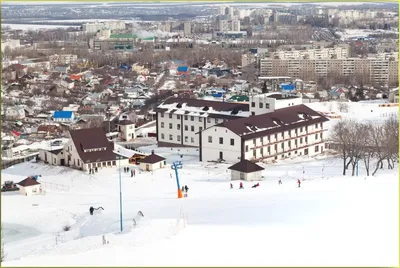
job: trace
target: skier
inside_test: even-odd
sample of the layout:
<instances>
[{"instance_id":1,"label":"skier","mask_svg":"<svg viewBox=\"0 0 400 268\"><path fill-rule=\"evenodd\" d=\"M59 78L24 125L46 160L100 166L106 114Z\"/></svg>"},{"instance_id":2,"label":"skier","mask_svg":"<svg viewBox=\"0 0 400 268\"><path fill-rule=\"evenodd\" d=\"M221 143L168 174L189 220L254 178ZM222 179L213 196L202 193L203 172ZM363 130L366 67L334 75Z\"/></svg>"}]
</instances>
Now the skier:
<instances>
[{"instance_id":1,"label":"skier","mask_svg":"<svg viewBox=\"0 0 400 268\"><path fill-rule=\"evenodd\" d=\"M259 186L259 183L258 183L254 185L253 184L252 188L255 188Z\"/></svg>"},{"instance_id":2,"label":"skier","mask_svg":"<svg viewBox=\"0 0 400 268\"><path fill-rule=\"evenodd\" d=\"M128 168L130 167L127 167L127 171L128 173L130 169Z\"/></svg>"},{"instance_id":3,"label":"skier","mask_svg":"<svg viewBox=\"0 0 400 268\"><path fill-rule=\"evenodd\" d=\"M185 192L185 188L186 187L182 186L182 189L181 189L183 193Z\"/></svg>"},{"instance_id":4,"label":"skier","mask_svg":"<svg viewBox=\"0 0 400 268\"><path fill-rule=\"evenodd\" d=\"M240 182L240 186L239 189L244 189L243 184L244 183Z\"/></svg>"},{"instance_id":5,"label":"skier","mask_svg":"<svg viewBox=\"0 0 400 268\"><path fill-rule=\"evenodd\" d=\"M187 193L189 188L187 187L189 186L185 185L185 192Z\"/></svg>"},{"instance_id":6,"label":"skier","mask_svg":"<svg viewBox=\"0 0 400 268\"><path fill-rule=\"evenodd\" d=\"M91 216L92 215L93 215L94 210L95 209L91 206L89 210Z\"/></svg>"},{"instance_id":7,"label":"skier","mask_svg":"<svg viewBox=\"0 0 400 268\"><path fill-rule=\"evenodd\" d=\"M131 171L130 174L131 172L131 177L133 177L134 173L132 169Z\"/></svg>"},{"instance_id":8,"label":"skier","mask_svg":"<svg viewBox=\"0 0 400 268\"><path fill-rule=\"evenodd\" d=\"M301 182L298 178L297 182L298 184L298 188L300 188Z\"/></svg>"},{"instance_id":9,"label":"skier","mask_svg":"<svg viewBox=\"0 0 400 268\"><path fill-rule=\"evenodd\" d=\"M282 183L281 179L280 178L278 182L280 186Z\"/></svg>"},{"instance_id":10,"label":"skier","mask_svg":"<svg viewBox=\"0 0 400 268\"><path fill-rule=\"evenodd\" d=\"M230 183L230 188L233 189L233 185L234 184Z\"/></svg>"}]
</instances>

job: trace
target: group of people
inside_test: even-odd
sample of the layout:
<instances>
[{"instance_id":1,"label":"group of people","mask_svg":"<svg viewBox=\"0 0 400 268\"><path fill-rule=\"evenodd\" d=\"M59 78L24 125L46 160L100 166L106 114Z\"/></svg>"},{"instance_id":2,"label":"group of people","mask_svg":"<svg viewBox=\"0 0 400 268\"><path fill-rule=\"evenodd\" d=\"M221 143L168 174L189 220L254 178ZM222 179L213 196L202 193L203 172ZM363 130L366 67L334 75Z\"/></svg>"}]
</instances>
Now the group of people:
<instances>
[{"instance_id":1,"label":"group of people","mask_svg":"<svg viewBox=\"0 0 400 268\"><path fill-rule=\"evenodd\" d=\"M243 184L243 182L240 182L239 187L239 189L244 189ZM257 183L253 185L252 188L256 188L260 186L260 185L261 184ZM300 188L301 184L301 183L300 179L297 180L298 188ZM280 179L279 178L278 184L280 185L282 184L282 180ZM232 189L234 188L232 183L230 183L230 188Z\"/></svg>"},{"instance_id":2,"label":"group of people","mask_svg":"<svg viewBox=\"0 0 400 268\"><path fill-rule=\"evenodd\" d=\"M131 171L129 167L124 167L124 173L129 173L130 171L131 177L134 177L136 174L136 170L135 169L131 169Z\"/></svg>"},{"instance_id":3,"label":"group of people","mask_svg":"<svg viewBox=\"0 0 400 268\"><path fill-rule=\"evenodd\" d=\"M182 186L181 190L183 193L187 193L189 189L187 185L183 186Z\"/></svg>"},{"instance_id":4,"label":"group of people","mask_svg":"<svg viewBox=\"0 0 400 268\"><path fill-rule=\"evenodd\" d=\"M96 167L92 168L89 169L89 174L94 174L96 172L97 173L98 172L98 168Z\"/></svg>"}]
</instances>

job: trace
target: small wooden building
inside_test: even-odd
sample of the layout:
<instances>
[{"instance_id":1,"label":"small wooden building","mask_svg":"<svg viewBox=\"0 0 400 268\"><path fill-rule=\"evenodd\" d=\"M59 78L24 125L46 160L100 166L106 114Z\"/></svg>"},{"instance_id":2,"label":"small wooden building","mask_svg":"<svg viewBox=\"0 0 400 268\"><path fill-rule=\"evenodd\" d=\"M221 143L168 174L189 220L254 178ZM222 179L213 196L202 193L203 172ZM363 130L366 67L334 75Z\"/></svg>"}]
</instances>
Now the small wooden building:
<instances>
[{"instance_id":1,"label":"small wooden building","mask_svg":"<svg viewBox=\"0 0 400 268\"><path fill-rule=\"evenodd\" d=\"M145 171L153 171L157 169L163 168L166 164L165 158L155 154L153 150L152 153L141 160L139 160L140 164L139 165L139 169Z\"/></svg>"},{"instance_id":2,"label":"small wooden building","mask_svg":"<svg viewBox=\"0 0 400 268\"><path fill-rule=\"evenodd\" d=\"M231 180L236 180L255 181L260 181L262 178L262 172L264 168L248 160L244 159L239 162L235 164L228 168L229 169L231 170Z\"/></svg>"},{"instance_id":3,"label":"small wooden building","mask_svg":"<svg viewBox=\"0 0 400 268\"><path fill-rule=\"evenodd\" d=\"M43 190L41 184L32 178L30 177L29 177L16 184L19 185L19 191L21 195L29 196L34 195L41 194Z\"/></svg>"}]
</instances>

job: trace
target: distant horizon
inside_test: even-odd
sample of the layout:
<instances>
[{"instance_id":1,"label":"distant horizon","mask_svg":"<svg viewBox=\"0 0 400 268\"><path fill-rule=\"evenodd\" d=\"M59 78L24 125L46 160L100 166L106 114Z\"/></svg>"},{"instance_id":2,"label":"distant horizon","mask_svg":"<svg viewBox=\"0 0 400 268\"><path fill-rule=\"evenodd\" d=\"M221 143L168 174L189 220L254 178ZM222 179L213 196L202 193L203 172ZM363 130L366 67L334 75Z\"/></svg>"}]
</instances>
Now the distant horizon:
<instances>
[{"instance_id":1,"label":"distant horizon","mask_svg":"<svg viewBox=\"0 0 400 268\"><path fill-rule=\"evenodd\" d=\"M227 1L217 1L213 2L203 1L196 1L183 3L182 1L170 1L166 2L154 1L145 1L113 2L94 2L90 1L86 2L66 1L59 1L55 2L49 1L13 1L10 0L6 1L2 1L3 4L12 5L55 5L74 4L78 5L91 4L107 5L108 4L130 4L128 3L137 4L172 4L176 3L185 4L197 3L218 4L247 4L278 5L280 4L291 5L310 4L332 6L331 5L337 6L338 5L351 5L374 4L389 4L391 3L396 4L396 1L379 2L368 2L370 1L362 2L340 2L342 1L334 2L306 2L308 1L300 2L251 2L243 1L245 2Z\"/></svg>"}]
</instances>

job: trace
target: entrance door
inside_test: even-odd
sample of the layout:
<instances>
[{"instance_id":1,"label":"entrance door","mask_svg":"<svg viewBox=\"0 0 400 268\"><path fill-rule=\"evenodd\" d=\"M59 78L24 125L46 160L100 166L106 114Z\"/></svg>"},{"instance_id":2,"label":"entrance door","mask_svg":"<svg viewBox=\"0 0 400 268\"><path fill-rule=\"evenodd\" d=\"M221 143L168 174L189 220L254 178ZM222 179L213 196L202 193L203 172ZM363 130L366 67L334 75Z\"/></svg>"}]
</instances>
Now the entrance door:
<instances>
[{"instance_id":1,"label":"entrance door","mask_svg":"<svg viewBox=\"0 0 400 268\"><path fill-rule=\"evenodd\" d=\"M146 164L146 171L150 171L149 164Z\"/></svg>"},{"instance_id":2,"label":"entrance door","mask_svg":"<svg viewBox=\"0 0 400 268\"><path fill-rule=\"evenodd\" d=\"M240 173L240 180L245 180L245 174L241 172Z\"/></svg>"},{"instance_id":3,"label":"entrance door","mask_svg":"<svg viewBox=\"0 0 400 268\"><path fill-rule=\"evenodd\" d=\"M223 157L223 152L219 152L219 159L221 159L222 161Z\"/></svg>"},{"instance_id":4,"label":"entrance door","mask_svg":"<svg viewBox=\"0 0 400 268\"><path fill-rule=\"evenodd\" d=\"M60 165L63 166L65 165L65 159L60 159Z\"/></svg>"},{"instance_id":5,"label":"entrance door","mask_svg":"<svg viewBox=\"0 0 400 268\"><path fill-rule=\"evenodd\" d=\"M47 163L47 153L45 153L45 158L44 162Z\"/></svg>"}]
</instances>

